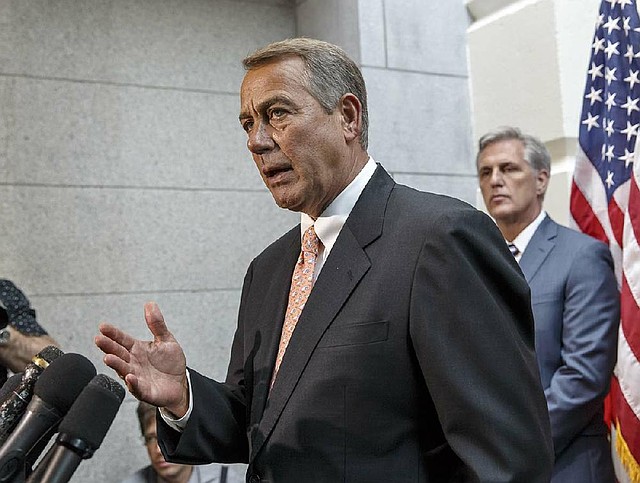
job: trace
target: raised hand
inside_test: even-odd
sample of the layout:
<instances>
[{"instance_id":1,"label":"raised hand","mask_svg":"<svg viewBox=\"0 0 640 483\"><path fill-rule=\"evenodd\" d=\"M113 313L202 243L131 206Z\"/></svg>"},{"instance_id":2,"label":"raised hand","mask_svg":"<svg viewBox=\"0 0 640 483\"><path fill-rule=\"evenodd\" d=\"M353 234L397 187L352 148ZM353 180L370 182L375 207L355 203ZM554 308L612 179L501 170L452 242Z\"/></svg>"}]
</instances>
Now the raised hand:
<instances>
[{"instance_id":1,"label":"raised hand","mask_svg":"<svg viewBox=\"0 0 640 483\"><path fill-rule=\"evenodd\" d=\"M181 347L167 327L161 312L156 303L150 301L144 308L146 322L154 341L144 341L136 339L112 325L103 323L99 325L100 334L95 337L95 343L105 354L104 363L113 369L123 379L131 393L137 398L159 407L163 407L178 417L184 416L188 408L189 398L185 356Z\"/></svg>"}]
</instances>

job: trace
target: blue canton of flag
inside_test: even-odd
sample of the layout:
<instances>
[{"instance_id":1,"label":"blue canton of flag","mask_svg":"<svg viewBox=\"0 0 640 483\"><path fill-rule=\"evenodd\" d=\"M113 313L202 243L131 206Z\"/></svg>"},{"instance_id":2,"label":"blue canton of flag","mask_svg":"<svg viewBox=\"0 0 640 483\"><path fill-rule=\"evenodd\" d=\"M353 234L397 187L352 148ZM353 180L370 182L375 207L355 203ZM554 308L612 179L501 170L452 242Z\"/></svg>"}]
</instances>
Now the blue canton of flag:
<instances>
[{"instance_id":1,"label":"blue canton of flag","mask_svg":"<svg viewBox=\"0 0 640 483\"><path fill-rule=\"evenodd\" d=\"M579 135L579 144L599 174L604 186L608 202L618 187L631 177L633 165L633 155L640 122L640 20L634 0L608 0L602 3L592 46L592 53L585 91Z\"/></svg>"}]
</instances>

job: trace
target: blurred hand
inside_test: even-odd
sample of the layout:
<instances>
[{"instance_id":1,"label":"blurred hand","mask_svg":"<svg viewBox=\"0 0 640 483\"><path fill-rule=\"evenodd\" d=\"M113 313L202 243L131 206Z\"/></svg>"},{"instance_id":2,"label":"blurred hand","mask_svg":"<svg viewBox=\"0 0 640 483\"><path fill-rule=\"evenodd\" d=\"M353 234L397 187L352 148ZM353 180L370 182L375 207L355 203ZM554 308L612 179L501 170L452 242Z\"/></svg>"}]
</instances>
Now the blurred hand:
<instances>
[{"instance_id":1,"label":"blurred hand","mask_svg":"<svg viewBox=\"0 0 640 483\"><path fill-rule=\"evenodd\" d=\"M156 303L150 301L144 308L146 322L154 341L144 341L136 339L112 325L103 323L99 327L100 334L95 337L95 343L105 354L104 363L115 371L126 384L129 390L136 398L165 409L178 417L182 417L188 410L189 394L186 372L186 360L183 350L167 327L161 312Z\"/></svg>"}]
</instances>

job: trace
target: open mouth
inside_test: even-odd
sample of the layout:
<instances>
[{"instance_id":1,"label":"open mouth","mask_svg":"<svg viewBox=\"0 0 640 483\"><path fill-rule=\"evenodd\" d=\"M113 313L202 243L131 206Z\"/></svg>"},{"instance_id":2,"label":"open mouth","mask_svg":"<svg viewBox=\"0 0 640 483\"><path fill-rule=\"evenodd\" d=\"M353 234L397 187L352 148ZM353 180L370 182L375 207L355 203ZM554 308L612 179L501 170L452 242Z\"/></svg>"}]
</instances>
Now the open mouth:
<instances>
[{"instance_id":1,"label":"open mouth","mask_svg":"<svg viewBox=\"0 0 640 483\"><path fill-rule=\"evenodd\" d=\"M276 181L284 176L293 170L290 166L277 166L275 167L263 168L262 172L263 172L265 178L271 181Z\"/></svg>"}]
</instances>

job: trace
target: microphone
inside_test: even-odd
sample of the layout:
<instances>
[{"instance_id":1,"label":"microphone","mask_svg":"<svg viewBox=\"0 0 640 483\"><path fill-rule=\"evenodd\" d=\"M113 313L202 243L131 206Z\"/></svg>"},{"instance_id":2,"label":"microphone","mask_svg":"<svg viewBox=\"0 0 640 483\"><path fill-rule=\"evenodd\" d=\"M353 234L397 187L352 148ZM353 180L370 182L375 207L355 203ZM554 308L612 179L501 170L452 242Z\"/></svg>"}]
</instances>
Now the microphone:
<instances>
[{"instance_id":1,"label":"microphone","mask_svg":"<svg viewBox=\"0 0 640 483\"><path fill-rule=\"evenodd\" d=\"M5 401L0 406L0 445L4 443L19 421L23 414L33 394L34 385L39 377L52 361L56 359L64 353L55 346L47 346L32 358L32 362L27 365L20 382Z\"/></svg>"},{"instance_id":2,"label":"microphone","mask_svg":"<svg viewBox=\"0 0 640 483\"><path fill-rule=\"evenodd\" d=\"M58 424L71 407L74 402L83 389L96 374L96 370L93 364L85 357L79 354L67 353L54 360L35 383L33 396L27 407L23 416L12 433L0 449L0 483L10 482L18 475L24 476L25 464L27 454L38 445L41 452L57 428ZM38 454L33 456L37 459Z\"/></svg>"},{"instance_id":3,"label":"microphone","mask_svg":"<svg viewBox=\"0 0 640 483\"><path fill-rule=\"evenodd\" d=\"M7 379L0 390L0 404L6 400L9 396L17 387L21 381L24 373L20 372L13 375Z\"/></svg>"},{"instance_id":4,"label":"microphone","mask_svg":"<svg viewBox=\"0 0 640 483\"><path fill-rule=\"evenodd\" d=\"M125 389L114 380L103 374L97 374L83 390L61 423L56 441L40 463L29 477L26 483L67 483L83 459L89 459L100 446L114 419L125 396Z\"/></svg>"}]
</instances>

